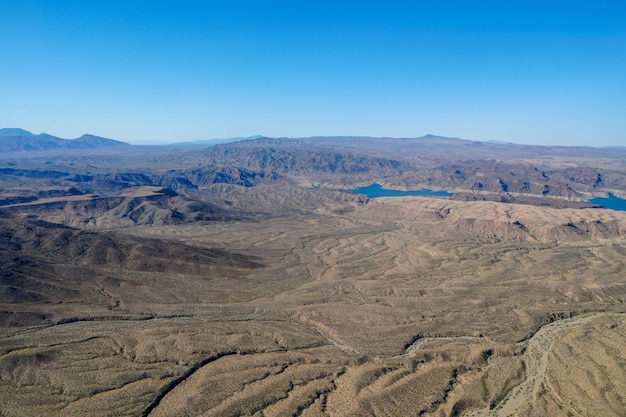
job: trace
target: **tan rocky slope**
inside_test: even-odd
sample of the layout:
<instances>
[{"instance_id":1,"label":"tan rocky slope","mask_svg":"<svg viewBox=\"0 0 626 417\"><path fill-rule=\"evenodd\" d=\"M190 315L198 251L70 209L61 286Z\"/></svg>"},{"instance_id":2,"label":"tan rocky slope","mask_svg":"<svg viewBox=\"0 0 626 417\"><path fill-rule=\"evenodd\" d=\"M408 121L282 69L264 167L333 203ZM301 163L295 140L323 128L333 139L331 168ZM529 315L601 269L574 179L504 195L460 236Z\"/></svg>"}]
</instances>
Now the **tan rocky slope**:
<instances>
[{"instance_id":1,"label":"tan rocky slope","mask_svg":"<svg viewBox=\"0 0 626 417\"><path fill-rule=\"evenodd\" d=\"M427 415L442 416L511 411L520 415L592 415L600 408L605 415L623 415L621 385L624 375L625 247L626 213L606 210L555 209L489 202L466 202L425 198L378 199L338 198L333 192L269 186L261 188L219 189L234 207L264 213L263 221L247 220L165 224L138 224L111 232L92 227L89 231L38 223L3 219L0 248L3 320L0 329L0 411L6 416L51 415L222 415L340 415ZM570 373L577 375L574 386L561 381ZM283 209L269 210L280 201L288 202ZM515 387L534 387L515 396Z\"/></svg>"}]
</instances>

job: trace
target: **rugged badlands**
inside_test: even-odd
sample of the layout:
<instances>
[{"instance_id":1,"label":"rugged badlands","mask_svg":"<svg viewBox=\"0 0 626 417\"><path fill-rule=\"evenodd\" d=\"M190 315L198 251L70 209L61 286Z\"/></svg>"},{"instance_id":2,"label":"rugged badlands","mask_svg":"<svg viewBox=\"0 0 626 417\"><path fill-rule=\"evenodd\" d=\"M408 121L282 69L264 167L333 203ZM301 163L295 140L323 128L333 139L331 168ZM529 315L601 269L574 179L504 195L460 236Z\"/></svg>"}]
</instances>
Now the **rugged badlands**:
<instances>
[{"instance_id":1,"label":"rugged badlands","mask_svg":"<svg viewBox=\"0 0 626 417\"><path fill-rule=\"evenodd\" d=\"M1 160L0 256L0 415L7 416L375 416L600 416L626 416L626 212L592 207L589 197L622 193L623 159L602 154L587 158L567 154L544 159L528 154L505 159L475 153L466 159L450 154L444 143L441 153L394 158L378 149L356 152L349 141L320 140L318 147L262 140L192 152L155 150L143 156L116 155L55 157L14 155ZM367 199L346 190L377 181L400 188L415 184L456 192L453 198L404 197ZM453 142L454 148L476 152L473 144Z\"/></svg>"}]
</instances>

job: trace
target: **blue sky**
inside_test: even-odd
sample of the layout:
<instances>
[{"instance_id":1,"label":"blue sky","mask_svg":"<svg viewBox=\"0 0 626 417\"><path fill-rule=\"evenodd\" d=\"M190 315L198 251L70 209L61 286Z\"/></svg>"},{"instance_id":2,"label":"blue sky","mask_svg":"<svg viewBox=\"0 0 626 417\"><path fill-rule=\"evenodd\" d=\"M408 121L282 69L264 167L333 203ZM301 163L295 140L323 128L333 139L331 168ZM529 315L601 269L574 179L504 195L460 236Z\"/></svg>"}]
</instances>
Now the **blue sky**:
<instances>
[{"instance_id":1,"label":"blue sky","mask_svg":"<svg viewBox=\"0 0 626 417\"><path fill-rule=\"evenodd\" d=\"M0 127L17 127L74 139L85 132L135 143L172 142L262 134L274 137L355 135L417 137L428 133L477 140L511 141L515 143L601 146L626 145L626 3L618 1L360 1L137 1L95 0L68 1L2 0L0 4Z\"/></svg>"}]
</instances>

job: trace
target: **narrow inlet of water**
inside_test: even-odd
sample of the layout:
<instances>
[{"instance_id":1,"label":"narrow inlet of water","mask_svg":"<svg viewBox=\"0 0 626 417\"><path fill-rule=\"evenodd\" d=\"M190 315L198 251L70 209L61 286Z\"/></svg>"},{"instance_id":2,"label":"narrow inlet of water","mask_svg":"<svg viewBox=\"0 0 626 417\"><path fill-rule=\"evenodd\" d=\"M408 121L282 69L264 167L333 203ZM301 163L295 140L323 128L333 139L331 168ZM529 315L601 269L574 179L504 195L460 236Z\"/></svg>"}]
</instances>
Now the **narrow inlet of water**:
<instances>
[{"instance_id":1,"label":"narrow inlet of water","mask_svg":"<svg viewBox=\"0 0 626 417\"><path fill-rule=\"evenodd\" d=\"M626 200L618 197L609 192L608 197L602 198L604 197L597 197L589 200L589 202L595 204L603 206L605 208L609 209L622 211L626 211Z\"/></svg>"},{"instance_id":2,"label":"narrow inlet of water","mask_svg":"<svg viewBox=\"0 0 626 417\"><path fill-rule=\"evenodd\" d=\"M350 190L351 191L365 196L369 198L386 197L422 196L439 197L450 197L455 194L444 191L435 191L427 189L413 190L404 191L400 190L395 190L383 188L380 184L375 183L368 186L358 188Z\"/></svg>"}]
</instances>

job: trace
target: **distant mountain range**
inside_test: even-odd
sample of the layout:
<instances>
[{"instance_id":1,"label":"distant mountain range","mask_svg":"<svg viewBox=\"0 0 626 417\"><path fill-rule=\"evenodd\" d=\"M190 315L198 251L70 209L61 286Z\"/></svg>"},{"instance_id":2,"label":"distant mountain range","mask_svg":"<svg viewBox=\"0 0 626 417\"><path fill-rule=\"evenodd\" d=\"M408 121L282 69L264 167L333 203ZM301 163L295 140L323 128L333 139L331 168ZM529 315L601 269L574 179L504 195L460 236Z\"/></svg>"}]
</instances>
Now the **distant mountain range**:
<instances>
[{"instance_id":1,"label":"distant mountain range","mask_svg":"<svg viewBox=\"0 0 626 417\"><path fill-rule=\"evenodd\" d=\"M75 139L64 139L44 133L36 135L30 132L20 128L2 128L0 131L0 152L4 153L13 152L47 151L60 150L90 150L104 148L125 147L132 146L124 142L92 135L87 134Z\"/></svg>"},{"instance_id":2,"label":"distant mountain range","mask_svg":"<svg viewBox=\"0 0 626 417\"><path fill-rule=\"evenodd\" d=\"M206 148L234 144L238 147L279 145L289 147L305 145L305 148L316 147L327 147L336 151L386 158L411 158L454 157L468 159L497 159L513 154L520 158L533 158L541 156L580 157L615 157L615 152L624 153L626 147L608 147L602 148L579 146L551 146L525 145L494 141L482 142L428 134L422 137L404 138L358 136L321 136L297 138L270 138L259 135L218 139L198 140L191 142L180 142L162 145L133 145L117 140L87 134L75 139L63 139L46 133L36 134L20 128L0 128L0 153L5 154L29 156L35 153L57 154L62 153L95 154L125 152L129 151L140 152L159 150Z\"/></svg>"},{"instance_id":3,"label":"distant mountain range","mask_svg":"<svg viewBox=\"0 0 626 417\"><path fill-rule=\"evenodd\" d=\"M63 139L46 133L36 134L20 128L0 128L0 152L7 153L52 152L63 150L75 151L88 150L101 150L105 149L110 150L125 149L122 147L167 149L186 148L202 148L214 145L261 138L264 136L258 135L246 137L240 137L200 140L185 142L180 142L158 145L132 145L125 142L87 134L75 139Z\"/></svg>"},{"instance_id":4,"label":"distant mountain range","mask_svg":"<svg viewBox=\"0 0 626 417\"><path fill-rule=\"evenodd\" d=\"M241 141L259 139L265 137L262 135L255 135L251 136L245 137L221 138L209 139L198 140L187 142L177 142L170 144L164 146L170 147L193 147L212 146L218 144L222 144Z\"/></svg>"},{"instance_id":5,"label":"distant mountain range","mask_svg":"<svg viewBox=\"0 0 626 417\"><path fill-rule=\"evenodd\" d=\"M35 136L34 134L30 132L20 128L4 128L0 129L0 137L11 136Z\"/></svg>"},{"instance_id":6,"label":"distant mountain range","mask_svg":"<svg viewBox=\"0 0 626 417\"><path fill-rule=\"evenodd\" d=\"M322 188L347 190L376 182L387 188L402 190L432 189L454 192L457 200L490 199L494 201L544 205L549 197L551 207L573 207L590 206L586 201L593 196L606 196L609 192L621 197L626 190L625 172L626 148L561 147L487 143L430 135L414 138L363 137L247 138L235 142L170 148L166 146L140 146L89 135L72 140L61 139L47 134L34 135L20 129L0 129L0 192L3 184L42 183L39 189L46 190L50 187L61 195L89 194L98 195L113 195L124 189L141 186L160 187L191 194L214 188L217 184L249 188L276 184L318 186ZM3 206L54 197L54 195L34 195L29 191L23 195L16 193L6 195ZM90 158L115 154L116 158ZM569 161L587 161L579 166ZM33 160L45 155L45 162ZM80 156L91 157L81 161Z\"/></svg>"}]
</instances>

